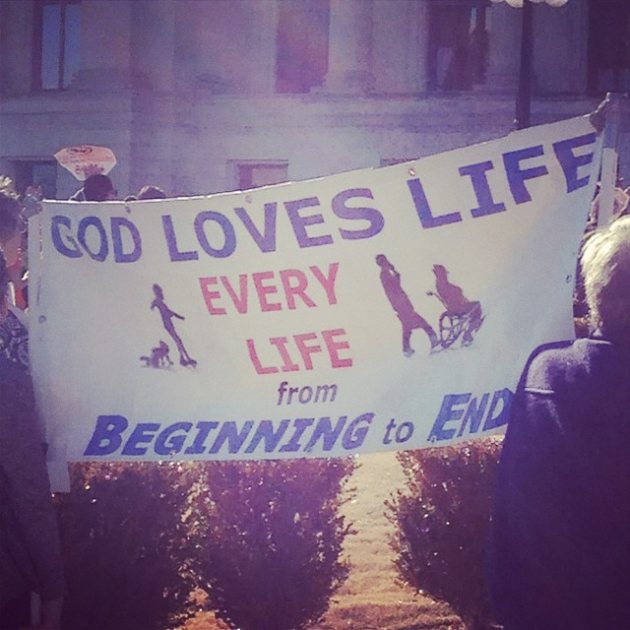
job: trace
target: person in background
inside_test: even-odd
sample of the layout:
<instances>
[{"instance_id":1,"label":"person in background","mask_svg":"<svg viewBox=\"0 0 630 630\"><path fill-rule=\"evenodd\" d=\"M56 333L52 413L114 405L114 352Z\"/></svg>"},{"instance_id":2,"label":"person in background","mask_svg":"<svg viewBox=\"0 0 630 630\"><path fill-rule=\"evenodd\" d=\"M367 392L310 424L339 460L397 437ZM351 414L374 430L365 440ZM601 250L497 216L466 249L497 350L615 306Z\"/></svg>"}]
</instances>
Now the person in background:
<instances>
[{"instance_id":1,"label":"person in background","mask_svg":"<svg viewBox=\"0 0 630 630\"><path fill-rule=\"evenodd\" d=\"M26 305L24 292L24 267L22 263L22 255L25 244L22 238L25 223L22 217L22 207L17 194L13 188L13 182L8 178L0 176L0 252L2 253L8 279L7 292L8 311L0 324L0 352L4 352L10 360L28 369L28 335L26 317L24 312L19 308Z\"/></svg>"},{"instance_id":2,"label":"person in background","mask_svg":"<svg viewBox=\"0 0 630 630\"><path fill-rule=\"evenodd\" d=\"M490 588L497 619L508 630L587 630L629 627L630 619L630 376L630 217L622 217L594 234L585 243L581 258L586 298L590 311L591 337L543 346L536 350L527 363L516 392L499 465L490 531L488 564Z\"/></svg>"},{"instance_id":3,"label":"person in background","mask_svg":"<svg viewBox=\"0 0 630 630\"><path fill-rule=\"evenodd\" d=\"M65 586L57 521L53 507L45 460L44 446L38 423L26 347L26 329L16 322L8 304L9 278L4 254L0 251L0 629L7 630L29 627L31 590L40 594L41 600L41 619L36 627L45 630L59 630ZM0 190L0 224L5 230L13 222L16 199L5 190Z\"/></svg>"},{"instance_id":4,"label":"person in background","mask_svg":"<svg viewBox=\"0 0 630 630\"><path fill-rule=\"evenodd\" d=\"M166 199L166 195L164 191L160 188L155 186L148 185L141 188L137 196L138 200L162 199Z\"/></svg>"},{"instance_id":5,"label":"person in background","mask_svg":"<svg viewBox=\"0 0 630 630\"><path fill-rule=\"evenodd\" d=\"M82 188L72 195L70 200L75 201L98 201L96 202L116 200L117 192L112 183L111 179L106 175L100 173L91 175L87 177Z\"/></svg>"}]
</instances>

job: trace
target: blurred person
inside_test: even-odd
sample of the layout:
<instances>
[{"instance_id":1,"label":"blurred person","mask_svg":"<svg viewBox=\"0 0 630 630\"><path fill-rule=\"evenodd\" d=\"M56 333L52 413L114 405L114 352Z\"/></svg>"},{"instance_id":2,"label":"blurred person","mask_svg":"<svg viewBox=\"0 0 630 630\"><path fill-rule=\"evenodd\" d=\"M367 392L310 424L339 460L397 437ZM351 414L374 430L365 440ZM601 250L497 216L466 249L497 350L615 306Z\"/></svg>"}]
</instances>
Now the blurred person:
<instances>
[{"instance_id":1,"label":"blurred person","mask_svg":"<svg viewBox=\"0 0 630 630\"><path fill-rule=\"evenodd\" d=\"M166 195L164 191L160 188L155 186L148 185L141 188L136 198L140 200L161 199L165 199Z\"/></svg>"},{"instance_id":2,"label":"blurred person","mask_svg":"<svg viewBox=\"0 0 630 630\"><path fill-rule=\"evenodd\" d=\"M498 471L489 542L488 567L492 597L497 619L509 630L596 630L630 628L630 385L630 217L623 217L591 236L584 246L581 258L587 304L590 310L591 334L586 338L541 346L529 357L515 395Z\"/></svg>"},{"instance_id":3,"label":"blurred person","mask_svg":"<svg viewBox=\"0 0 630 630\"><path fill-rule=\"evenodd\" d=\"M24 277L26 257L26 224L23 214L23 205L13 187L11 179L0 176L0 250L4 255L9 280L8 297L11 310L11 322L15 316L23 323L22 309L26 308L25 289L26 282Z\"/></svg>"},{"instance_id":4,"label":"blurred person","mask_svg":"<svg viewBox=\"0 0 630 630\"><path fill-rule=\"evenodd\" d=\"M8 300L9 277L4 256L0 251L0 629L7 630L29 627L31 590L41 596L41 619L36 627L45 630L59 630L65 587L58 530L46 467L44 446L38 423L31 379L28 367L28 354L21 342L27 340L25 327L20 335L15 334L20 326L9 309ZM0 224L7 226L5 207L13 207L13 202L7 203L7 193L0 191Z\"/></svg>"},{"instance_id":5,"label":"blurred person","mask_svg":"<svg viewBox=\"0 0 630 630\"><path fill-rule=\"evenodd\" d=\"M70 200L75 201L98 201L96 202L116 200L117 192L110 178L106 175L99 173L87 177L82 188L73 194Z\"/></svg>"},{"instance_id":6,"label":"blurred person","mask_svg":"<svg viewBox=\"0 0 630 630\"><path fill-rule=\"evenodd\" d=\"M618 179L613 191L613 206L612 210L611 221L626 214L630 203L630 187L624 189L622 186L622 181ZM589 212L587 226L587 231L596 228L599 222L600 207L601 201L601 183L597 182L596 193L590 207Z\"/></svg>"}]
</instances>

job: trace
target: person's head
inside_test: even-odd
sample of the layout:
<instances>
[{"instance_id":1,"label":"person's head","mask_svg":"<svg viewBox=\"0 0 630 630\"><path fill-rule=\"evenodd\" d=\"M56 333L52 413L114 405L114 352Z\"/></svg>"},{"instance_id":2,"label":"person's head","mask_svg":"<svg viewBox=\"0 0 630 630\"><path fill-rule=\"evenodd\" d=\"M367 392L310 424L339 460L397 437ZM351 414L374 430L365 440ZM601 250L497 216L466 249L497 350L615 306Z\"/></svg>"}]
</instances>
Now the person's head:
<instances>
[{"instance_id":1,"label":"person's head","mask_svg":"<svg viewBox=\"0 0 630 630\"><path fill-rule=\"evenodd\" d=\"M19 201L18 197L12 187L12 183L10 179L0 176L0 245L8 241L20 230L22 219L21 220L22 205Z\"/></svg>"},{"instance_id":2,"label":"person's head","mask_svg":"<svg viewBox=\"0 0 630 630\"><path fill-rule=\"evenodd\" d=\"M606 228L593 234L585 244L581 258L587 302L590 310L592 326L600 331L607 337L613 340L630 341L630 217L621 217Z\"/></svg>"},{"instance_id":3,"label":"person's head","mask_svg":"<svg viewBox=\"0 0 630 630\"><path fill-rule=\"evenodd\" d=\"M375 260L378 266L379 266L383 269L391 267L391 264L387 258L384 254L380 254L376 256Z\"/></svg>"},{"instance_id":4,"label":"person's head","mask_svg":"<svg viewBox=\"0 0 630 630\"><path fill-rule=\"evenodd\" d=\"M157 284L153 284L153 292L157 299L163 299L163 292L161 286Z\"/></svg>"},{"instance_id":5,"label":"person's head","mask_svg":"<svg viewBox=\"0 0 630 630\"><path fill-rule=\"evenodd\" d=\"M84 196L86 201L106 201L115 199L117 193L109 177L103 174L95 174L90 176L85 180L83 188Z\"/></svg>"},{"instance_id":6,"label":"person's head","mask_svg":"<svg viewBox=\"0 0 630 630\"><path fill-rule=\"evenodd\" d=\"M446 278L448 274L447 270L443 265L439 264L435 264L432 269L436 277Z\"/></svg>"},{"instance_id":7,"label":"person's head","mask_svg":"<svg viewBox=\"0 0 630 630\"><path fill-rule=\"evenodd\" d=\"M166 199L166 195L164 191L158 187L149 185L142 187L137 196L138 200L162 199Z\"/></svg>"}]
</instances>

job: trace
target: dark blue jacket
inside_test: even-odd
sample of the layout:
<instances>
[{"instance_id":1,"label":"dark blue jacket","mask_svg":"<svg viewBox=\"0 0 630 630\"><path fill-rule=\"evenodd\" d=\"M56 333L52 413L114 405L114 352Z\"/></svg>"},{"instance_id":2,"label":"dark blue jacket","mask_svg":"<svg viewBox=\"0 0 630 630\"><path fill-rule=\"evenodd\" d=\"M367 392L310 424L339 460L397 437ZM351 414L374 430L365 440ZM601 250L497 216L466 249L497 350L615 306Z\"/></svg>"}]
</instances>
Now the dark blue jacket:
<instances>
[{"instance_id":1,"label":"dark blue jacket","mask_svg":"<svg viewBox=\"0 0 630 630\"><path fill-rule=\"evenodd\" d=\"M489 545L489 575L493 602L498 619L509 629L546 630L600 630L630 628L630 348L617 346L602 339L583 339L540 347L528 361L514 398L498 474Z\"/></svg>"}]
</instances>

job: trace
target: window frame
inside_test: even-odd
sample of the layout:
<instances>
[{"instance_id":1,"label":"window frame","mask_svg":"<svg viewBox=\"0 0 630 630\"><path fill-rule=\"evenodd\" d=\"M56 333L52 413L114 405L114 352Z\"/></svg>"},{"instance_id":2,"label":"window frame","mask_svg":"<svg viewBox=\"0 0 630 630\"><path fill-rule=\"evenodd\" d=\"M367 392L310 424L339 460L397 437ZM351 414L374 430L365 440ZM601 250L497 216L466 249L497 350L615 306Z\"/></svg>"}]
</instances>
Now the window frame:
<instances>
[{"instance_id":1,"label":"window frame","mask_svg":"<svg viewBox=\"0 0 630 630\"><path fill-rule=\"evenodd\" d=\"M10 157L6 158L11 165L16 189L18 193L23 194L29 185L35 184L35 171L38 166L43 166L51 168L54 172L54 186L53 190L43 192L51 192L44 198L56 199L58 191L59 172L59 166L56 160L45 157Z\"/></svg>"},{"instance_id":2,"label":"window frame","mask_svg":"<svg viewBox=\"0 0 630 630\"><path fill-rule=\"evenodd\" d=\"M33 64L32 83L32 90L36 92L46 92L61 91L68 88L64 85L66 70L66 10L69 5L81 5L81 0L36 0L34 8ZM61 10L59 28L59 47L57 51L58 58L57 65L57 78L55 87L43 87L42 77L43 61L44 12L46 5L59 5Z\"/></svg>"},{"instance_id":3,"label":"window frame","mask_svg":"<svg viewBox=\"0 0 630 630\"><path fill-rule=\"evenodd\" d=\"M229 175L235 190L252 190L258 188L284 183L290 181L289 176L289 161L285 159L235 159L228 162ZM257 186L244 184L242 170L248 170L250 174L249 181L253 181L251 176L257 167L275 167L284 169L287 178L279 182L264 184Z\"/></svg>"}]
</instances>

